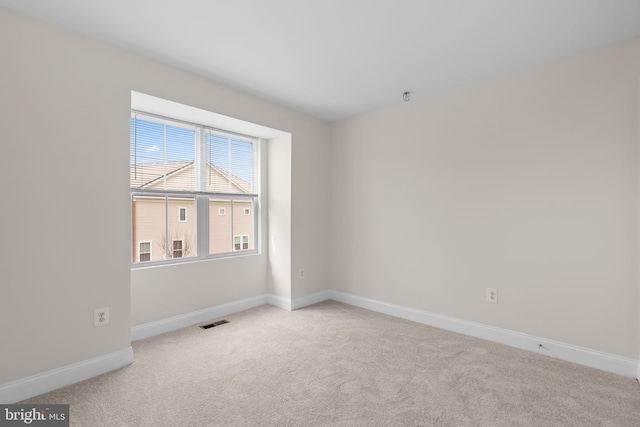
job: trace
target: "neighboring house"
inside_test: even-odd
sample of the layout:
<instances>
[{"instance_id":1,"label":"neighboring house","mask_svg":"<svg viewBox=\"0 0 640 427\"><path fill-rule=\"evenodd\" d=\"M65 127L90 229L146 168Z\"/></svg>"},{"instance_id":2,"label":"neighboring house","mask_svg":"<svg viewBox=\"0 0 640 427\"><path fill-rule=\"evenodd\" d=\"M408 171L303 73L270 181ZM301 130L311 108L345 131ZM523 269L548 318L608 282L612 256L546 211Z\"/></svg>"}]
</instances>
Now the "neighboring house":
<instances>
[{"instance_id":1,"label":"neighboring house","mask_svg":"<svg viewBox=\"0 0 640 427\"><path fill-rule=\"evenodd\" d=\"M166 204L164 195L134 195L132 202L133 263L196 256L196 206L194 197L188 194L167 197ZM211 195L209 205L209 254L217 254L254 248L253 218L254 214L252 202L247 200L229 200ZM190 161L155 163L131 165L131 190L194 191L196 174L194 162ZM208 192L248 194L252 192L251 184L207 162L205 187L199 191Z\"/></svg>"}]
</instances>

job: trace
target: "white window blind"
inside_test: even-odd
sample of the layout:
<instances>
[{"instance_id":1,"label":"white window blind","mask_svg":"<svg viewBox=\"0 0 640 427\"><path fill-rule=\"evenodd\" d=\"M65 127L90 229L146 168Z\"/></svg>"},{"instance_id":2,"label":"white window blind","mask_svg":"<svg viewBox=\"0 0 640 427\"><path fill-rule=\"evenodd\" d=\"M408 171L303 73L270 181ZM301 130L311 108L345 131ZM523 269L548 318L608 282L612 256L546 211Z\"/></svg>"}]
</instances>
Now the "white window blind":
<instances>
[{"instance_id":1,"label":"white window blind","mask_svg":"<svg viewBox=\"0 0 640 427\"><path fill-rule=\"evenodd\" d=\"M196 130L142 119L135 116L132 120L133 143L131 147L131 188L142 190L166 190L195 191L196 187L195 162Z\"/></svg>"},{"instance_id":2,"label":"white window blind","mask_svg":"<svg viewBox=\"0 0 640 427\"><path fill-rule=\"evenodd\" d=\"M253 142L207 130L206 137L207 168L206 191L214 193L243 194L255 194L255 188Z\"/></svg>"}]
</instances>

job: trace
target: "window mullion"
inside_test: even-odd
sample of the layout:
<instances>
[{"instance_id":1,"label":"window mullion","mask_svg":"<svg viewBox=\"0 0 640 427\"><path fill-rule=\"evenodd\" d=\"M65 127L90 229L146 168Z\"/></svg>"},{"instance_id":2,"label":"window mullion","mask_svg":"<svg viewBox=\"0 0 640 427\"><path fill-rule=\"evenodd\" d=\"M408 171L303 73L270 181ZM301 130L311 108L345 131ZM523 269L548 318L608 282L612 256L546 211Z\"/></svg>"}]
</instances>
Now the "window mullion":
<instances>
[{"instance_id":1,"label":"window mullion","mask_svg":"<svg viewBox=\"0 0 640 427\"><path fill-rule=\"evenodd\" d=\"M166 182L167 184L167 144L166 125L163 125L163 179L163 188L166 189L167 187Z\"/></svg>"},{"instance_id":2,"label":"window mullion","mask_svg":"<svg viewBox=\"0 0 640 427\"><path fill-rule=\"evenodd\" d=\"M196 197L196 204L197 208L196 217L196 239L197 251L196 256L200 258L209 256L209 214L210 216L209 207L209 197L200 195Z\"/></svg>"},{"instance_id":3,"label":"window mullion","mask_svg":"<svg viewBox=\"0 0 640 427\"><path fill-rule=\"evenodd\" d=\"M259 250L260 241L259 236L259 220L258 222L259 216L258 214L259 210L259 199L256 197L252 197L252 208L253 222L252 226L253 246L253 250Z\"/></svg>"},{"instance_id":4,"label":"window mullion","mask_svg":"<svg viewBox=\"0 0 640 427\"><path fill-rule=\"evenodd\" d=\"M228 162L228 168L229 166L228 175L228 191L230 194L233 190L232 189L232 166L231 145L231 138L229 137L227 138Z\"/></svg>"},{"instance_id":5,"label":"window mullion","mask_svg":"<svg viewBox=\"0 0 640 427\"><path fill-rule=\"evenodd\" d=\"M203 196L195 196L196 208L196 225L195 229L196 243L196 257L205 257L208 253L208 204L203 202ZM206 189L206 133L203 127L197 127L195 134L195 190L201 192Z\"/></svg>"},{"instance_id":6,"label":"window mullion","mask_svg":"<svg viewBox=\"0 0 640 427\"><path fill-rule=\"evenodd\" d=\"M230 209L231 213L230 217L231 225L232 248L232 252L233 251L235 243L235 239L234 220L234 201L232 198L230 201Z\"/></svg>"},{"instance_id":7,"label":"window mullion","mask_svg":"<svg viewBox=\"0 0 640 427\"><path fill-rule=\"evenodd\" d=\"M134 170L134 179L137 179L138 160L137 159L138 152L137 151L137 118L138 117L134 116L134 142L134 148L133 152L134 156L133 166Z\"/></svg>"},{"instance_id":8,"label":"window mullion","mask_svg":"<svg viewBox=\"0 0 640 427\"><path fill-rule=\"evenodd\" d=\"M169 244L170 240L169 235L169 200L168 196L165 196L165 241L164 245L165 249L165 255L164 259L169 259Z\"/></svg>"},{"instance_id":9,"label":"window mullion","mask_svg":"<svg viewBox=\"0 0 640 427\"><path fill-rule=\"evenodd\" d=\"M206 174L207 170L206 147L206 132L204 128L198 128L195 133L196 137L195 146L195 191L205 191L206 187Z\"/></svg>"}]
</instances>

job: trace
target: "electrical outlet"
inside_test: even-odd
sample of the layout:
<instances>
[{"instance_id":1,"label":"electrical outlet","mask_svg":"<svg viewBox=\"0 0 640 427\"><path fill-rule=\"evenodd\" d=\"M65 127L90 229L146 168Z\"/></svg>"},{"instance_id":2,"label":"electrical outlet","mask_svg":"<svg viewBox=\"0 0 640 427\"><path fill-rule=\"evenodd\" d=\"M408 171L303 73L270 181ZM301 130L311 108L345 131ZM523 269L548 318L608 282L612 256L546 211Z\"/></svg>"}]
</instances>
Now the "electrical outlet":
<instances>
[{"instance_id":1,"label":"electrical outlet","mask_svg":"<svg viewBox=\"0 0 640 427\"><path fill-rule=\"evenodd\" d=\"M486 300L487 302L498 303L498 290L493 288L487 288L486 291Z\"/></svg>"},{"instance_id":2,"label":"electrical outlet","mask_svg":"<svg viewBox=\"0 0 640 427\"><path fill-rule=\"evenodd\" d=\"M108 306L103 308L95 309L94 312L94 327L97 327L107 325L109 322L109 310Z\"/></svg>"},{"instance_id":3,"label":"electrical outlet","mask_svg":"<svg viewBox=\"0 0 640 427\"><path fill-rule=\"evenodd\" d=\"M304 269L300 269L299 272L299 277L300 279L304 279L305 277L305 271Z\"/></svg>"}]
</instances>

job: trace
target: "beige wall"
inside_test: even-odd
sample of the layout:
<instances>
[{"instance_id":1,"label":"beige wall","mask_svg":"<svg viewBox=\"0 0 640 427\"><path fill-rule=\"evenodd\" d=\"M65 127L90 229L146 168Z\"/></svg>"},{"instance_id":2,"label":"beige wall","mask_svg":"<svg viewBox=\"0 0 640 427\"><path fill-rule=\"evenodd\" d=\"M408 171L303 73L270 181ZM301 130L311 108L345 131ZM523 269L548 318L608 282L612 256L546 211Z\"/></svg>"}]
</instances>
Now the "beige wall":
<instances>
[{"instance_id":1,"label":"beige wall","mask_svg":"<svg viewBox=\"0 0 640 427\"><path fill-rule=\"evenodd\" d=\"M638 359L639 341L638 221L638 179L640 38L428 97L415 96L412 101L332 124L331 173L331 284L336 290ZM500 304L485 303L485 288L499 288Z\"/></svg>"},{"instance_id":2,"label":"beige wall","mask_svg":"<svg viewBox=\"0 0 640 427\"><path fill-rule=\"evenodd\" d=\"M296 148L289 161L301 164L289 173L301 186L289 194L290 204L302 214L310 210L318 213L297 219L302 238L292 238L292 250L301 245L302 262L315 272L302 292L317 290L328 284L328 215L326 175L328 168L328 125L316 119L179 70L0 8L0 115L0 173L5 185L5 197L15 202L21 213L10 222L2 221L0 233L8 243L0 248L0 331L1 384L123 349L130 346L130 327L261 294L267 291L267 247L263 244L260 255L131 270L131 236L129 190L129 122L132 90L292 133ZM93 328L93 309L110 306L110 325ZM57 248L64 244L65 250L33 254L34 241L41 247ZM315 193L319 200L309 203L306 193ZM266 213L259 226L267 233ZM261 208L268 209L267 199Z\"/></svg>"}]
</instances>

